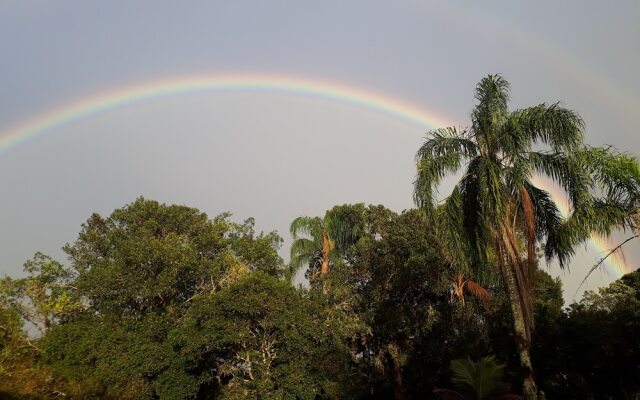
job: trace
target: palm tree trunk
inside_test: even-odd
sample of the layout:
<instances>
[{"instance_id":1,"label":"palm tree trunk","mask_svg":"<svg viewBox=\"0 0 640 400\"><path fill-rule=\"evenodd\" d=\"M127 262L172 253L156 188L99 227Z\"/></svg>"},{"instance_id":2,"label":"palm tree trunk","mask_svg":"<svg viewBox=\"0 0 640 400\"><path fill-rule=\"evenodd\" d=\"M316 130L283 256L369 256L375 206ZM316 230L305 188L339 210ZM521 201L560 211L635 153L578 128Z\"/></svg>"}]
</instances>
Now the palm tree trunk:
<instances>
[{"instance_id":1,"label":"palm tree trunk","mask_svg":"<svg viewBox=\"0 0 640 400\"><path fill-rule=\"evenodd\" d=\"M321 265L320 274L322 277L326 277L329 272L329 262L330 242L326 231L323 229L322 236L322 261Z\"/></svg>"},{"instance_id":2,"label":"palm tree trunk","mask_svg":"<svg viewBox=\"0 0 640 400\"><path fill-rule=\"evenodd\" d=\"M537 390L533 375L533 372L529 350L530 346L530 333L527 331L525 319L520 297L518 294L518 287L516 280L515 271L513 270L514 266L507 262L502 261L505 265L502 266L505 289L507 293L512 312L514 327L514 337L520 362L521 374L523 381L523 392L525 400L537 400Z\"/></svg>"}]
</instances>

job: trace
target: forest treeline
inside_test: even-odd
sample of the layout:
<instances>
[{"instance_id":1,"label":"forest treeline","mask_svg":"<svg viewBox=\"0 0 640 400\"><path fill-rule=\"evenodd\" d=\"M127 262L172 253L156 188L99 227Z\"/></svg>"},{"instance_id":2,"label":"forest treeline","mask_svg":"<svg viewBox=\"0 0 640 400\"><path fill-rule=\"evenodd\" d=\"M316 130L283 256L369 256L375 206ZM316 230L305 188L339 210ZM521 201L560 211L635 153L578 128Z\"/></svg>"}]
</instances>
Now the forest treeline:
<instances>
[{"instance_id":1,"label":"forest treeline","mask_svg":"<svg viewBox=\"0 0 640 400\"><path fill-rule=\"evenodd\" d=\"M291 258L288 264L277 254L283 240L276 232L257 233L252 219L236 223L227 212L212 218L194 208L139 198L107 216L92 214L82 226L77 239L63 248L69 260L63 263L39 252L25 263L23 276L0 279L0 399L400 399L637 399L640 394L640 271L633 272L565 307L561 283L544 272L545 263L556 260L566 267L576 248L593 234L607 235L615 229L639 230L640 169L635 158L609 147L590 147L583 143L583 123L578 114L555 103L508 111L509 85L500 75L489 75L476 86L476 103L469 128L444 128L430 132L416 155L415 208L398 213L380 205L338 204L321 216L302 216L291 222ZM535 185L537 175L547 176L565 190L573 212L563 217L549 193ZM440 179L459 170L461 178L449 196L438 201L435 195ZM304 272L305 284L295 280Z\"/></svg>"}]
</instances>

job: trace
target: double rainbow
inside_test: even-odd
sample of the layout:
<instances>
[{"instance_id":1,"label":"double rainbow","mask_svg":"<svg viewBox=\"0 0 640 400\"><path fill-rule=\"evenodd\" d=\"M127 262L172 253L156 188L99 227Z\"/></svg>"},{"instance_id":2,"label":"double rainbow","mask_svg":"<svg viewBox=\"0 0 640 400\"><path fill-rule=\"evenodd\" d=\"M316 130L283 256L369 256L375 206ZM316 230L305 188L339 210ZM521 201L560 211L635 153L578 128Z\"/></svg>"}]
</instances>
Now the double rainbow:
<instances>
[{"instance_id":1,"label":"double rainbow","mask_svg":"<svg viewBox=\"0 0 640 400\"><path fill-rule=\"evenodd\" d=\"M232 75L194 76L157 81L128 86L66 104L36 116L22 123L0 132L0 155L20 144L80 119L109 110L164 96L204 92L246 91L251 92L276 92L315 97L351 104L393 116L425 129L451 125L449 120L438 114L424 110L417 106L382 94L345 85L287 76L265 75ZM562 212L568 214L566 195L543 180L536 182L552 194ZM628 271L624 258L617 254L607 260L606 266L618 278ZM599 238L591 238L590 243L598 254L605 254L612 246L608 240Z\"/></svg>"}]
</instances>

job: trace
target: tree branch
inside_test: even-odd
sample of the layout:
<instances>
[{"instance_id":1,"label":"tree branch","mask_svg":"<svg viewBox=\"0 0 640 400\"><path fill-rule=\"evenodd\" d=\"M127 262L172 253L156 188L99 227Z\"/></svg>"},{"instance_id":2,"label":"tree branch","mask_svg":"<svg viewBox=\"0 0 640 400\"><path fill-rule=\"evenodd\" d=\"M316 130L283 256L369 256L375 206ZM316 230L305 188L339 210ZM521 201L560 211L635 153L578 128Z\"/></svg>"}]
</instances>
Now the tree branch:
<instances>
[{"instance_id":1,"label":"tree branch","mask_svg":"<svg viewBox=\"0 0 640 400\"><path fill-rule=\"evenodd\" d=\"M622 242L610 251L604 256L592 267L591 267L589 271L578 287L573 297L574 301L578 292L582 286L593 272L602 265L605 260L610 256L621 249L623 245L632 240L636 238L640 237L640 234L635 234Z\"/></svg>"}]
</instances>

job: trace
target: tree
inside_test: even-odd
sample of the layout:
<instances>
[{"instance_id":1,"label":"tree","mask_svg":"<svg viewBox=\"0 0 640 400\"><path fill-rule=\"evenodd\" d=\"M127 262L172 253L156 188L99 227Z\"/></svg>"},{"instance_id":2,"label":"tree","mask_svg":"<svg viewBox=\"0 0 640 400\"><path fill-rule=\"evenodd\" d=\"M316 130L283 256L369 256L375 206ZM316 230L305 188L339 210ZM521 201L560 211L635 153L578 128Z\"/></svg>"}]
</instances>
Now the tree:
<instances>
[{"instance_id":1,"label":"tree","mask_svg":"<svg viewBox=\"0 0 640 400\"><path fill-rule=\"evenodd\" d=\"M367 376L371 386L371 393L378 398L393 398L399 400L421 396L431 391L445 369L450 358L468 354L461 338L474 328L469 324L456 328L453 322L452 314L461 307L451 297L450 271L438 248L434 246L435 233L426 226L428 222L419 210L408 210L398 214L382 206L368 206L365 211L361 238L344 252L345 266L338 265L332 276L332 290L340 286L339 279L343 270L352 293L354 311L368 328L352 344L363 375ZM466 305L472 307L473 300Z\"/></svg>"},{"instance_id":2,"label":"tree","mask_svg":"<svg viewBox=\"0 0 640 400\"><path fill-rule=\"evenodd\" d=\"M295 219L290 226L290 231L293 241L291 248L290 275L294 276L296 272L305 266L309 266L314 270L318 269L321 278L325 278L329 274L331 261L336 259L336 253L350 244L355 242L360 233L361 218L365 205L359 204L354 206L337 206L325 213L325 218L301 216Z\"/></svg>"},{"instance_id":3,"label":"tree","mask_svg":"<svg viewBox=\"0 0 640 400\"><path fill-rule=\"evenodd\" d=\"M640 365L638 361L640 357L640 271L628 274L595 292L587 291L581 301L570 305L566 312L558 312L557 307L550 303L544 312L536 316L536 323L545 324L544 329L539 329L532 351L532 356L541 387L549 399L633 399L640 395Z\"/></svg>"},{"instance_id":4,"label":"tree","mask_svg":"<svg viewBox=\"0 0 640 400\"><path fill-rule=\"evenodd\" d=\"M322 300L315 297L316 293L296 289L287 283L261 273L252 273L219 292L197 297L180 326L170 334L172 346L179 349L183 357L188 360L187 370L215 377L208 390L219 394L220 399L279 399L288 398L305 399L338 398L348 396L353 379L350 369L350 354L341 333L340 321L332 317Z\"/></svg>"},{"instance_id":5,"label":"tree","mask_svg":"<svg viewBox=\"0 0 640 400\"><path fill-rule=\"evenodd\" d=\"M490 75L480 81L475 90L476 105L471 114L471 126L465 129L443 128L432 131L417 153L417 175L414 185L414 200L436 224L450 260L458 265L480 269L495 267L501 276L511 309L514 331L522 372L524 396L528 400L537 398L529 351L533 321L531 294L531 275L537 264L536 247L543 244L547 261L557 257L562 267L566 266L574 252L574 246L588 239L591 234L609 235L612 229L631 226L631 211L640 194L640 169L634 157L619 153L610 147L596 148L585 146L583 142L584 122L577 113L555 104L544 104L510 112L508 108L510 84L499 75ZM573 212L564 220L549 193L534 184L534 175L545 175L566 191ZM437 207L435 193L442 177L456 172L465 165L464 174L449 196Z\"/></svg>"},{"instance_id":6,"label":"tree","mask_svg":"<svg viewBox=\"0 0 640 400\"><path fill-rule=\"evenodd\" d=\"M229 221L229 214L223 214L213 219L193 208L164 204L141 198L116 211L106 218L94 213L84 225L77 240L64 248L70 257L74 278L66 285L74 288L74 296L81 300L84 309L64 319L56 318L40 342L45 362L56 376L63 380L55 387L70 396L79 398L174 399L195 398L202 387L210 382L212 377L206 365L194 371L192 364L169 339L199 298L218 293L258 271L276 280L283 274L284 264L276 252L281 240L275 233L255 235L252 219L240 224Z\"/></svg>"},{"instance_id":7,"label":"tree","mask_svg":"<svg viewBox=\"0 0 640 400\"><path fill-rule=\"evenodd\" d=\"M28 276L16 280L6 276L0 282L0 291L5 299L31 327L36 328L41 334L55 322L66 319L84 308L77 296L76 289L72 284L75 276L73 271L44 254L38 252L24 264L24 271Z\"/></svg>"},{"instance_id":8,"label":"tree","mask_svg":"<svg viewBox=\"0 0 640 400\"><path fill-rule=\"evenodd\" d=\"M28 336L23 328L25 321L22 310L6 298L3 289L0 293L0 399L45 398L51 382L51 377L46 369L39 367L38 362L41 351Z\"/></svg>"}]
</instances>

